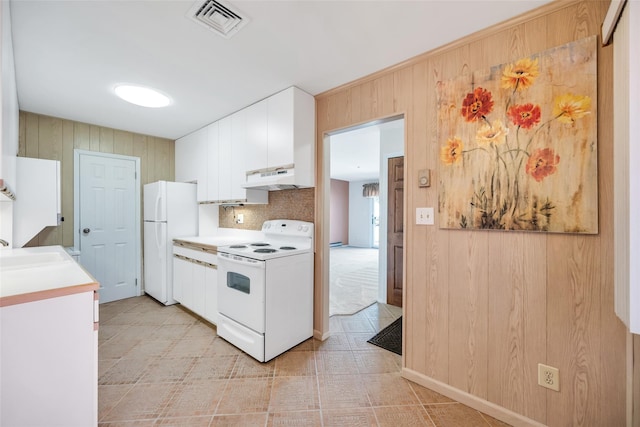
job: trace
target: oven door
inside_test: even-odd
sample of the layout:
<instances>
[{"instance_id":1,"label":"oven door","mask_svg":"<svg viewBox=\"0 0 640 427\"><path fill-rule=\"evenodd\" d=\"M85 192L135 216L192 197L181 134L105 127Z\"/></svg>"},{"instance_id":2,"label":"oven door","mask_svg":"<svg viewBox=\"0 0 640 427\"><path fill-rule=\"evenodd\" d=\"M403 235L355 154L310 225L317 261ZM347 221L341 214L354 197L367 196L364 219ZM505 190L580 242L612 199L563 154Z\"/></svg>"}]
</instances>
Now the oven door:
<instances>
[{"instance_id":1,"label":"oven door","mask_svg":"<svg viewBox=\"0 0 640 427\"><path fill-rule=\"evenodd\" d=\"M265 333L265 261L256 260L220 252L218 256L218 312L233 320L259 333Z\"/></svg>"}]
</instances>

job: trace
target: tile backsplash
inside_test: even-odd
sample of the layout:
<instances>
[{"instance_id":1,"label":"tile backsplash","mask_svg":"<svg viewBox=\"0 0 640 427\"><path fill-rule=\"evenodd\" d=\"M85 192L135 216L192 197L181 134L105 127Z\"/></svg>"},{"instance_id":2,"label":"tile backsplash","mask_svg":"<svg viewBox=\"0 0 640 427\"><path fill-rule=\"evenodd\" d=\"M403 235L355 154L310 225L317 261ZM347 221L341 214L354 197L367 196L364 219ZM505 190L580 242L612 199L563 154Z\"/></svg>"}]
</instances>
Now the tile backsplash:
<instances>
[{"instance_id":1,"label":"tile backsplash","mask_svg":"<svg viewBox=\"0 0 640 427\"><path fill-rule=\"evenodd\" d=\"M260 230L264 221L275 219L288 219L314 222L315 194L315 188L307 188L303 189L298 189L274 191L269 192L269 203L265 205L251 205L231 207L219 206L219 227L230 228L252 230ZM240 225L236 221L238 214L244 215L244 222Z\"/></svg>"}]
</instances>

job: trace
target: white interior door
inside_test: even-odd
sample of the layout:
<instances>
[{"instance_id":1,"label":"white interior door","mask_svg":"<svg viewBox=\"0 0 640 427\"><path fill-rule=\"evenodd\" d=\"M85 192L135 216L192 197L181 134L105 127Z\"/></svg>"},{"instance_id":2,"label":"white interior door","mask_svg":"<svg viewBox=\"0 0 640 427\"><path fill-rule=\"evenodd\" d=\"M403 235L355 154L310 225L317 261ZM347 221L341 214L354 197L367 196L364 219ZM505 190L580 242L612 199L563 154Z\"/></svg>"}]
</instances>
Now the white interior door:
<instances>
[{"instance_id":1,"label":"white interior door","mask_svg":"<svg viewBox=\"0 0 640 427\"><path fill-rule=\"evenodd\" d=\"M89 154L84 152L77 155L78 164L76 169L78 186L77 201L79 210L76 221L78 227L80 262L100 283L99 297L101 303L132 297L138 294L137 284L139 260L139 233L137 229L138 216L137 212L139 185L137 175L137 158L97 153Z\"/></svg>"}]
</instances>

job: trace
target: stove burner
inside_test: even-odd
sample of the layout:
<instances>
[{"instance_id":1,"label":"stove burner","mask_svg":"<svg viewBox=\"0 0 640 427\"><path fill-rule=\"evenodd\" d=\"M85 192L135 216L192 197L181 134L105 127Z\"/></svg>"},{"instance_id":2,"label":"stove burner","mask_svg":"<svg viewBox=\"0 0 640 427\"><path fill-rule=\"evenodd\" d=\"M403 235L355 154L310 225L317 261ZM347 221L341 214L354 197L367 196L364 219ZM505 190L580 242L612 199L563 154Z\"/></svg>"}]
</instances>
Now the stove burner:
<instances>
[{"instance_id":1,"label":"stove burner","mask_svg":"<svg viewBox=\"0 0 640 427\"><path fill-rule=\"evenodd\" d=\"M247 248L247 246L245 245L231 245L230 248L237 249Z\"/></svg>"},{"instance_id":2,"label":"stove burner","mask_svg":"<svg viewBox=\"0 0 640 427\"><path fill-rule=\"evenodd\" d=\"M295 250L296 248L292 246L283 246L278 249L285 250Z\"/></svg>"},{"instance_id":3,"label":"stove burner","mask_svg":"<svg viewBox=\"0 0 640 427\"><path fill-rule=\"evenodd\" d=\"M276 249L268 248L262 248L254 250L255 253L272 253L276 252Z\"/></svg>"},{"instance_id":4,"label":"stove burner","mask_svg":"<svg viewBox=\"0 0 640 427\"><path fill-rule=\"evenodd\" d=\"M271 246L270 245L269 243L253 243L251 244L250 245L250 246L257 247Z\"/></svg>"}]
</instances>

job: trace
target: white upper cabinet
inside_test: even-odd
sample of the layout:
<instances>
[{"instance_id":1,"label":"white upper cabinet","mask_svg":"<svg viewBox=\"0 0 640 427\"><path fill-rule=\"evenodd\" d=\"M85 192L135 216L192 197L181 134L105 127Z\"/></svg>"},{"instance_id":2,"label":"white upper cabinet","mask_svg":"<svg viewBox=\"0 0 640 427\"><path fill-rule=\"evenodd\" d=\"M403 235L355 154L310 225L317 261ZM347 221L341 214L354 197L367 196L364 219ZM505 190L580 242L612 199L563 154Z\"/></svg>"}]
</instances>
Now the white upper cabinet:
<instances>
[{"instance_id":1,"label":"white upper cabinet","mask_svg":"<svg viewBox=\"0 0 640 427\"><path fill-rule=\"evenodd\" d=\"M218 194L218 200L223 201L231 201L231 168L232 140L232 123L231 116L228 116L217 122L219 126L219 143L218 172L219 185Z\"/></svg>"},{"instance_id":2,"label":"white upper cabinet","mask_svg":"<svg viewBox=\"0 0 640 427\"><path fill-rule=\"evenodd\" d=\"M219 170L218 166L219 152L219 122L215 122L207 126L207 155L208 177L208 188L206 201L214 201L219 199Z\"/></svg>"},{"instance_id":3,"label":"white upper cabinet","mask_svg":"<svg viewBox=\"0 0 640 427\"><path fill-rule=\"evenodd\" d=\"M247 132L245 163L246 174L251 176L251 181L244 186L263 189L263 178L272 181L270 172L287 170L287 183L295 186L310 187L315 186L315 98L296 87L291 87L247 108L246 126Z\"/></svg>"},{"instance_id":4,"label":"white upper cabinet","mask_svg":"<svg viewBox=\"0 0 640 427\"><path fill-rule=\"evenodd\" d=\"M207 149L208 143L208 130L206 126L182 138L178 139L175 143L175 180L178 182L197 182L197 199L199 202L208 200L208 178L207 174L208 168L208 153Z\"/></svg>"},{"instance_id":5,"label":"white upper cabinet","mask_svg":"<svg viewBox=\"0 0 640 427\"><path fill-rule=\"evenodd\" d=\"M268 132L267 145L268 151L265 168L288 167L294 165L294 120L295 88L290 88L268 98L268 123L267 134Z\"/></svg>"},{"instance_id":6,"label":"white upper cabinet","mask_svg":"<svg viewBox=\"0 0 640 427\"><path fill-rule=\"evenodd\" d=\"M257 170L264 168L267 160L267 143L268 139L267 122L267 100L265 99L250 106L245 109L246 114L245 118L246 122L245 161L245 172Z\"/></svg>"},{"instance_id":7,"label":"white upper cabinet","mask_svg":"<svg viewBox=\"0 0 640 427\"><path fill-rule=\"evenodd\" d=\"M246 110L241 110L231 116L231 157L230 161L231 169L231 200L242 200L247 198L247 191L241 186L246 183L245 153L246 137L247 133L246 126Z\"/></svg>"}]
</instances>

